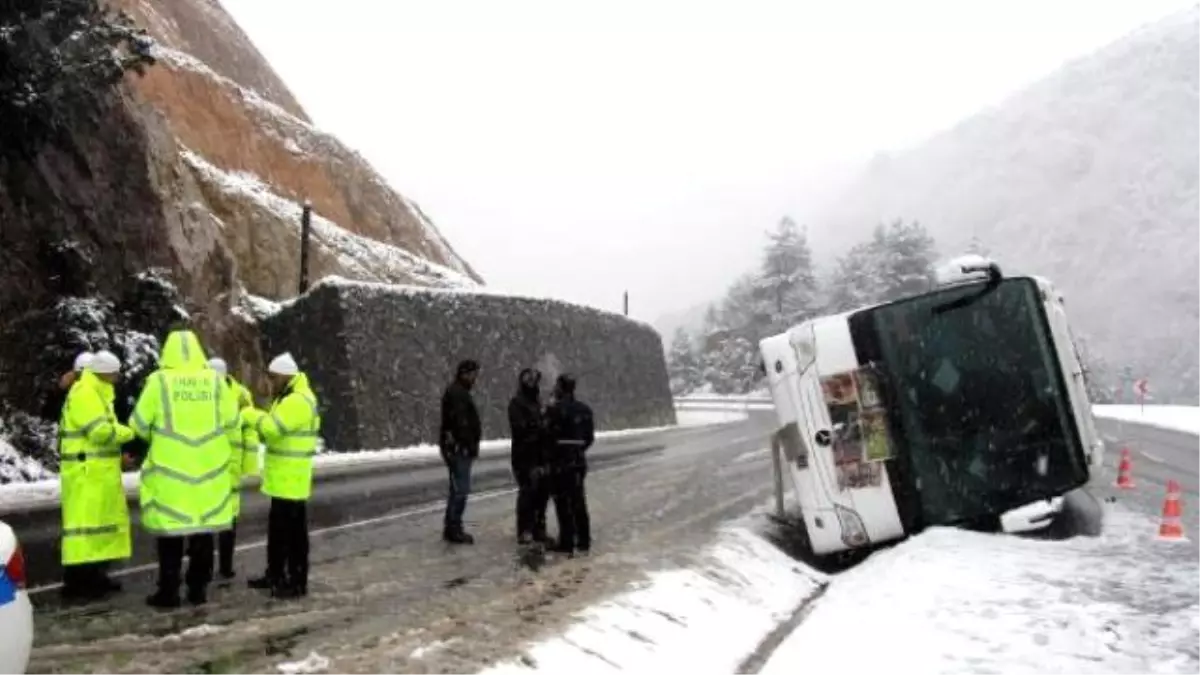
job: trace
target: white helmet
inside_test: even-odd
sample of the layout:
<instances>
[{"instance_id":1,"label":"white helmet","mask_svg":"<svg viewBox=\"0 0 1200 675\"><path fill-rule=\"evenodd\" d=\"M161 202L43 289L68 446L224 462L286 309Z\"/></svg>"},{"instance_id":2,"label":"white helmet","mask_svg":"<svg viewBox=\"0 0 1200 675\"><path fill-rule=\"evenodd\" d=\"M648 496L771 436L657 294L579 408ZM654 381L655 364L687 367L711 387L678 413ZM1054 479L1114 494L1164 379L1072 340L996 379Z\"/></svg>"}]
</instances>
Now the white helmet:
<instances>
[{"instance_id":1,"label":"white helmet","mask_svg":"<svg viewBox=\"0 0 1200 675\"><path fill-rule=\"evenodd\" d=\"M115 374L120 373L121 363L117 356L108 350L101 350L93 355L88 368L97 374Z\"/></svg>"},{"instance_id":2,"label":"white helmet","mask_svg":"<svg viewBox=\"0 0 1200 675\"><path fill-rule=\"evenodd\" d=\"M270 363L268 369L268 373L285 376L293 376L299 373L298 365L290 353L286 352L274 358Z\"/></svg>"},{"instance_id":3,"label":"white helmet","mask_svg":"<svg viewBox=\"0 0 1200 675\"><path fill-rule=\"evenodd\" d=\"M226 375L228 371L228 367L226 362L223 358L215 357L208 360L208 364L211 369L222 375Z\"/></svg>"},{"instance_id":4,"label":"white helmet","mask_svg":"<svg viewBox=\"0 0 1200 675\"><path fill-rule=\"evenodd\" d=\"M73 370L76 372L81 372L89 367L93 358L93 353L89 351L84 351L77 355L73 364Z\"/></svg>"}]
</instances>

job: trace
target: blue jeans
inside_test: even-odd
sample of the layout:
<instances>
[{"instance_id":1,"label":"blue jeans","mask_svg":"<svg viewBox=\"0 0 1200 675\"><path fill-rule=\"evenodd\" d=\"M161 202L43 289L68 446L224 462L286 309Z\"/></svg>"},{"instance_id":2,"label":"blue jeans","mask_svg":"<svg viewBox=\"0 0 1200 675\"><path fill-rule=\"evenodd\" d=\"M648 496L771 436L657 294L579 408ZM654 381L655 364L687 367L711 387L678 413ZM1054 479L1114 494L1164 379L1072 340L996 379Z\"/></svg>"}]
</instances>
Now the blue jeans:
<instances>
[{"instance_id":1,"label":"blue jeans","mask_svg":"<svg viewBox=\"0 0 1200 675\"><path fill-rule=\"evenodd\" d=\"M470 490L472 464L474 460L467 456L445 456L444 460L448 470L449 478L449 487L444 522L444 528L447 533L463 532L462 520Z\"/></svg>"}]
</instances>

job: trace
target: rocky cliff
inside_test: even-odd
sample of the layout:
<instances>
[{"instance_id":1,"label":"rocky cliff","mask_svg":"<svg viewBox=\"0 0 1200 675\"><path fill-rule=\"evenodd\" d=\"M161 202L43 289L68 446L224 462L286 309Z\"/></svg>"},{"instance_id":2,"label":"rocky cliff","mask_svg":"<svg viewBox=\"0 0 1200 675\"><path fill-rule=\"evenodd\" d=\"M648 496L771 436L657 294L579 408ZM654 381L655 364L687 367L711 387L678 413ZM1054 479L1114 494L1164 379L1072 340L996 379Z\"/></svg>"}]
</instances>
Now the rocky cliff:
<instances>
[{"instance_id":1,"label":"rocky cliff","mask_svg":"<svg viewBox=\"0 0 1200 675\"><path fill-rule=\"evenodd\" d=\"M127 384L117 408L127 406L138 377L152 366L158 338L174 321L189 320L209 346L245 375L263 370L255 314L260 297L280 299L294 294L298 279L299 202L310 200L315 211L311 278L332 274L355 279L438 287L475 287L481 281L414 204L390 188L358 154L312 126L291 94L215 0L120 0L120 4L155 38L156 65L114 90L98 89L75 98L58 113L61 121L47 140L26 154L0 147L0 413L20 450L54 465L45 418L54 416L54 382L80 348L113 348L127 361Z\"/></svg>"}]
</instances>

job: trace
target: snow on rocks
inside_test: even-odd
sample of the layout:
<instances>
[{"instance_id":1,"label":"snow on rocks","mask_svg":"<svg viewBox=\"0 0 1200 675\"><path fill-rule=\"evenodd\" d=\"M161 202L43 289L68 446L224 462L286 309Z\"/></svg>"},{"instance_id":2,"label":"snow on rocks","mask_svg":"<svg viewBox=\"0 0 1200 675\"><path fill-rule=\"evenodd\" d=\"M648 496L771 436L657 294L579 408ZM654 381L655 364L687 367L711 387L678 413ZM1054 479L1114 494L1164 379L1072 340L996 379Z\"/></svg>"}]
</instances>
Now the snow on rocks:
<instances>
[{"instance_id":1,"label":"snow on rocks","mask_svg":"<svg viewBox=\"0 0 1200 675\"><path fill-rule=\"evenodd\" d=\"M1179 405L1147 405L1143 407L1138 405L1095 405L1092 410L1097 417L1129 422L1200 435L1200 407Z\"/></svg>"},{"instance_id":2,"label":"snow on rocks","mask_svg":"<svg viewBox=\"0 0 1200 675\"><path fill-rule=\"evenodd\" d=\"M851 665L856 672L884 672L903 662L904 671L930 673L1041 672L1047 673L1196 672L1200 667L1200 630L1195 619L1200 608L1200 568L1193 553L1153 542L1156 522L1119 504L1110 506L1106 515L1106 532L1100 537L1053 542L935 527L889 550L876 553L858 567L839 575L809 616L773 654L761 673L834 672Z\"/></svg>"},{"instance_id":3,"label":"snow on rocks","mask_svg":"<svg viewBox=\"0 0 1200 675\"><path fill-rule=\"evenodd\" d=\"M5 428L0 424L0 484L9 484L48 479L53 474L45 469L43 465L35 459L22 454L7 440Z\"/></svg>"},{"instance_id":4,"label":"snow on rocks","mask_svg":"<svg viewBox=\"0 0 1200 675\"><path fill-rule=\"evenodd\" d=\"M312 216L312 235L314 242L334 253L345 271L360 278L386 282L395 280L381 277L379 270L387 270L404 275L415 282L433 287L478 288L477 282L460 272L432 262L398 247L355 234L314 212ZM181 158L208 181L227 193L249 200L299 230L302 205L276 193L256 175L245 172L227 172L213 165L197 153L185 149L180 152Z\"/></svg>"},{"instance_id":5,"label":"snow on rocks","mask_svg":"<svg viewBox=\"0 0 1200 675\"><path fill-rule=\"evenodd\" d=\"M795 612L796 608L815 596L826 582L827 577L800 564L756 534L740 527L719 531L717 539L703 554L699 566L654 573L646 584L584 611L564 634L528 648L520 661L503 663L483 672L495 675L533 671L580 672L627 670L642 672L738 672L740 666L758 647L761 640Z\"/></svg>"}]
</instances>

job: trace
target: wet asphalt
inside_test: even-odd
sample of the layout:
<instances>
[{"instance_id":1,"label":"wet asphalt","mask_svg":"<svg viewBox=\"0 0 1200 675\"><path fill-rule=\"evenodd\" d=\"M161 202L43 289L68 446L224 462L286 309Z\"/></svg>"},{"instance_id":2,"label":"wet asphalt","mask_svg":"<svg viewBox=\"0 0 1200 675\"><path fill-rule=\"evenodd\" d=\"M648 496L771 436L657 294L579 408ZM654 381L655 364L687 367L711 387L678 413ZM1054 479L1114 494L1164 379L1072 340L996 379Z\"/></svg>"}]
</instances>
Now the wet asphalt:
<instances>
[{"instance_id":1,"label":"wet asphalt","mask_svg":"<svg viewBox=\"0 0 1200 675\"><path fill-rule=\"evenodd\" d=\"M514 495L506 456L482 459L476 469L474 494L466 514L467 527L477 538L476 546L452 547L439 540L446 476L441 465L400 467L394 471L344 476L317 486L311 510L313 566L308 599L280 602L245 587L244 578L260 573L264 565L265 501L253 496L244 505L237 562L240 579L227 586L213 586L208 606L163 612L147 609L142 601L152 590L153 570L124 575L125 592L103 603L84 607L63 606L53 590L35 594L36 639L29 672L277 672L278 663L303 659L314 652L329 661L329 672L470 672L519 653L523 643L553 634L572 614L644 577L646 571L681 564L722 522L744 515L770 501L772 486L767 440L773 414L755 412L748 421L712 427L682 429L601 443L594 450L587 485L595 541L590 555L571 559L517 546L514 528ZM148 562L153 549L139 537L134 566ZM48 561L39 558L47 568L37 578L53 580Z\"/></svg>"}]
</instances>

